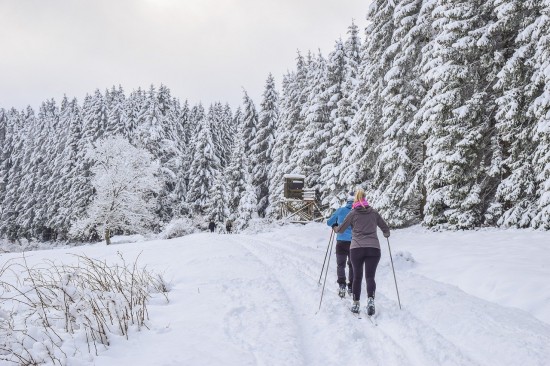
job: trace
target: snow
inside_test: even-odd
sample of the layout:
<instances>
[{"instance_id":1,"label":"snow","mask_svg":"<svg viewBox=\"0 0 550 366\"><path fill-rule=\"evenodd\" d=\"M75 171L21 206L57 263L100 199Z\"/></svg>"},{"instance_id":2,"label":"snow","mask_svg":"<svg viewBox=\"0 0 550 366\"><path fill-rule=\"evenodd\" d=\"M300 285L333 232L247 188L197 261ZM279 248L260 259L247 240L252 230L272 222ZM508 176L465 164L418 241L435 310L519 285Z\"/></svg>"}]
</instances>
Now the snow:
<instances>
[{"instance_id":1,"label":"snow","mask_svg":"<svg viewBox=\"0 0 550 366\"><path fill-rule=\"evenodd\" d=\"M130 262L139 255L141 265L164 276L170 283L169 304L160 296L153 297L149 305L149 330L131 332L128 341L123 337L112 337L108 349L101 349L98 356L89 356L82 339L74 340L82 352L70 355L69 365L357 365L361 364L400 365L546 365L550 355L550 291L549 284L550 233L530 230L483 229L475 231L435 232L418 227L393 231L390 240L403 310L399 310L386 242L382 241L382 258L377 274L377 298L378 328L365 319L358 320L348 312L349 299L342 300L337 297L335 259L332 254L322 306L318 313L321 288L317 285L330 234L329 228L324 224L299 225L274 226L232 235L199 233L168 240L152 240L106 246L102 244L37 251L25 254L28 265L33 266L49 260L71 264L76 253L109 262L117 260L119 251ZM0 257L0 266L10 260L19 261L21 253L2 253Z\"/></svg>"},{"instance_id":2,"label":"snow","mask_svg":"<svg viewBox=\"0 0 550 366\"><path fill-rule=\"evenodd\" d=\"M283 177L285 179L304 179L306 178L305 175L299 174L284 174Z\"/></svg>"}]
</instances>

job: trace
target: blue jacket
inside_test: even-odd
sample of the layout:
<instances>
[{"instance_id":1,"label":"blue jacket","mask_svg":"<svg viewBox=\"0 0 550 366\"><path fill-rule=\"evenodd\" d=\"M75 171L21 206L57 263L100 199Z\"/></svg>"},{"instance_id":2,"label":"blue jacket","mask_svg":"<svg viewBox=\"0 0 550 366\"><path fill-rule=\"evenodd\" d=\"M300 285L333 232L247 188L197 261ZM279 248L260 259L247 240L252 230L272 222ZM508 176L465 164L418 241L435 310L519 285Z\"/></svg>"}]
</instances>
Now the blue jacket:
<instances>
[{"instance_id":1,"label":"blue jacket","mask_svg":"<svg viewBox=\"0 0 550 366\"><path fill-rule=\"evenodd\" d=\"M353 202L349 200L344 207L338 208L328 220L327 225L331 227L335 224L340 225L342 224L345 218L351 211ZM352 229L350 225L343 233L337 234L337 240L346 241L352 241Z\"/></svg>"}]
</instances>

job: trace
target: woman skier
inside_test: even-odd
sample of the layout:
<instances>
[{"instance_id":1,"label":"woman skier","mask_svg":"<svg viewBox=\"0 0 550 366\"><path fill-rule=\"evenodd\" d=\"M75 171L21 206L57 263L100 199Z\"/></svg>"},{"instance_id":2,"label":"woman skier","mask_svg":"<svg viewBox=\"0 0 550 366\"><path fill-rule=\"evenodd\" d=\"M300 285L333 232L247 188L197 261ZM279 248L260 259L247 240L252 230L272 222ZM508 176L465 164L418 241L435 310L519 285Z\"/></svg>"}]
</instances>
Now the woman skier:
<instances>
[{"instance_id":1,"label":"woman skier","mask_svg":"<svg viewBox=\"0 0 550 366\"><path fill-rule=\"evenodd\" d=\"M353 268L354 277L352 286L353 298L353 304L350 310L354 313L359 313L360 307L361 284L363 276L363 266L365 271L366 283L368 299L367 308L367 313L370 317L375 314L375 309L374 300L376 287L375 278L376 269L381 256L380 244L377 235L377 226L381 229L386 238L390 236L390 231L388 226L376 210L370 207L365 197L365 193L362 189L358 189L355 194L355 198L351 211L340 225L334 228L335 233L343 233L350 225L352 228L352 240L350 248L350 255Z\"/></svg>"}]
</instances>

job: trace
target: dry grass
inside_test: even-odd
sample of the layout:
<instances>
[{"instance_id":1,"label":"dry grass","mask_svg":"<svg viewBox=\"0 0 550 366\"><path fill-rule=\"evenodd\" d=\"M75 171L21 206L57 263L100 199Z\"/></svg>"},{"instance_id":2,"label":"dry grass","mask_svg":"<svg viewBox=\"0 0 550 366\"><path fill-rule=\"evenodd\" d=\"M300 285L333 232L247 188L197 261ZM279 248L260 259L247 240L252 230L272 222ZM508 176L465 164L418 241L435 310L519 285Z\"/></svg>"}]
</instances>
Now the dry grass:
<instances>
[{"instance_id":1,"label":"dry grass","mask_svg":"<svg viewBox=\"0 0 550 366\"><path fill-rule=\"evenodd\" d=\"M21 365L39 365L43 364L62 365L66 364L68 351L75 353L83 351L67 344L87 344L87 352L98 355L98 347L109 347L109 335L120 335L128 338L131 328L141 329L146 328L149 317L147 309L148 301L154 293L162 294L168 302L168 287L162 276L138 267L139 256L132 263L128 263L119 252L120 263L112 264L85 256L76 255L77 265L57 264L51 261L39 266L30 267L26 259L9 261L0 270L0 361L6 361Z\"/></svg>"}]
</instances>

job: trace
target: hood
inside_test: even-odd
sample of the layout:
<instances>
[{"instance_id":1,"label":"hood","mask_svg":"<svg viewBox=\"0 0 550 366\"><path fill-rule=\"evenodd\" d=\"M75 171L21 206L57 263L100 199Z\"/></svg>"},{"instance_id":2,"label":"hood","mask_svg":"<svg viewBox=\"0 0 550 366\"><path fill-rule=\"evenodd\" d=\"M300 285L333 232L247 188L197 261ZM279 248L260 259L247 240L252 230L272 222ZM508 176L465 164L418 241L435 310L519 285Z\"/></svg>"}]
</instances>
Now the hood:
<instances>
[{"instance_id":1,"label":"hood","mask_svg":"<svg viewBox=\"0 0 550 366\"><path fill-rule=\"evenodd\" d=\"M355 210L361 213L369 213L373 212L373 208L369 206L364 207L362 206L358 206L360 207L356 207Z\"/></svg>"}]
</instances>

